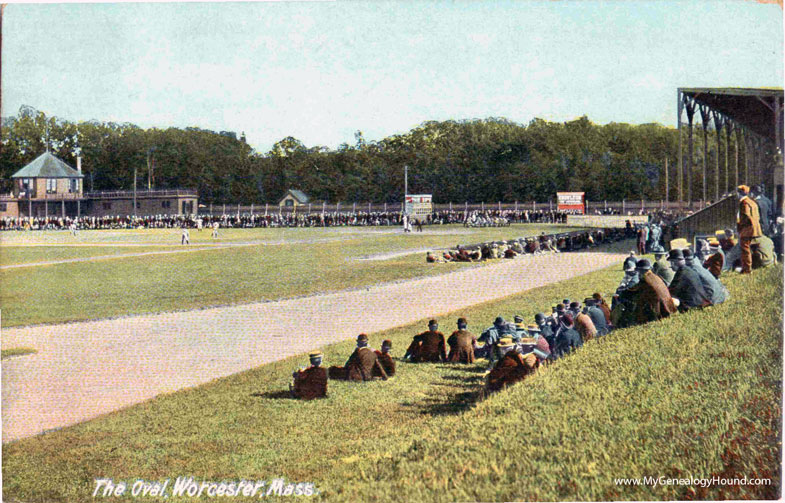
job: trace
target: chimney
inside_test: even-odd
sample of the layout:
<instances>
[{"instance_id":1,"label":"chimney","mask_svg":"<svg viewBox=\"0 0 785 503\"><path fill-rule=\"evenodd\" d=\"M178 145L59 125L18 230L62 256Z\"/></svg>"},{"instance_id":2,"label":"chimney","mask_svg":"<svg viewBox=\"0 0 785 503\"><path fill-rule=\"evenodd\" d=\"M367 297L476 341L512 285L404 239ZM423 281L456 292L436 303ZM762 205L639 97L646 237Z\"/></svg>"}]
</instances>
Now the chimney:
<instances>
[{"instance_id":1,"label":"chimney","mask_svg":"<svg viewBox=\"0 0 785 503\"><path fill-rule=\"evenodd\" d=\"M80 174L82 172L81 165L81 160L82 160L81 156L77 156L77 170Z\"/></svg>"}]
</instances>

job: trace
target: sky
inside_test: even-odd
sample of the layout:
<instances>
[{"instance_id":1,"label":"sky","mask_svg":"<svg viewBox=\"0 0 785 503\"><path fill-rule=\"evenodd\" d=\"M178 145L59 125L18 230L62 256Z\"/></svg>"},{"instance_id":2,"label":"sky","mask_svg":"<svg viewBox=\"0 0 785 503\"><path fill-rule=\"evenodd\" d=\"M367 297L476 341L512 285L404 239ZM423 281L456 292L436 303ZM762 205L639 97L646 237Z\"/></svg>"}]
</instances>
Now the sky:
<instances>
[{"instance_id":1,"label":"sky","mask_svg":"<svg viewBox=\"0 0 785 503\"><path fill-rule=\"evenodd\" d=\"M100 4L8 4L2 22L2 116L14 116L23 104L69 121L95 120L133 123L141 127L188 127L245 132L249 144L262 153L289 135L309 146L337 147L344 142L354 144L356 130L372 141L403 133L428 120L460 120L501 117L524 124L535 118L561 122L586 115L595 123L621 122L675 125L677 87L782 87L783 78L783 15L781 6L741 0L642 1L384 1Z\"/></svg>"}]
</instances>

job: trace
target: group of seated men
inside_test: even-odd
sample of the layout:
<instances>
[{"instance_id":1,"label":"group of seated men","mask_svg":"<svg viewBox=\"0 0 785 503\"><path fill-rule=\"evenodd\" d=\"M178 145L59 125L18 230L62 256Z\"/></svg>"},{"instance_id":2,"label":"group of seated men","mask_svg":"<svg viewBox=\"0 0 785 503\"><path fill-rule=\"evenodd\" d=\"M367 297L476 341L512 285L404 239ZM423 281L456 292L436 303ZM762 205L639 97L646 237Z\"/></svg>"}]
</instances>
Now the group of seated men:
<instances>
[{"instance_id":1,"label":"group of seated men","mask_svg":"<svg viewBox=\"0 0 785 503\"><path fill-rule=\"evenodd\" d=\"M475 245L459 245L454 249L443 251L440 255L431 251L426 252L426 262L430 263L445 262L474 262L504 258L510 259L518 256L527 254L534 255L548 253L557 253L595 246L603 242L621 239L623 235L619 230L611 229L599 229L597 230L563 234L547 234L543 233L537 237L527 237L500 241L486 242Z\"/></svg>"}]
</instances>

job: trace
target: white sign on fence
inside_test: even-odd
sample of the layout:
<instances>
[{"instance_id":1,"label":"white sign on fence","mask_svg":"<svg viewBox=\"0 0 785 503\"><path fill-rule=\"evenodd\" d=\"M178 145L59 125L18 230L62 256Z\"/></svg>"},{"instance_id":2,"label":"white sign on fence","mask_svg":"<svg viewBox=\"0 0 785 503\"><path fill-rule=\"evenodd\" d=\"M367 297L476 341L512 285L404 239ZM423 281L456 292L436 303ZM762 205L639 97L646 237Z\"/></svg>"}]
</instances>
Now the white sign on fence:
<instances>
[{"instance_id":1,"label":"white sign on fence","mask_svg":"<svg viewBox=\"0 0 785 503\"><path fill-rule=\"evenodd\" d=\"M418 219L423 218L432 212L432 194L420 194L418 195L405 195L405 205L404 210L405 214Z\"/></svg>"}]
</instances>

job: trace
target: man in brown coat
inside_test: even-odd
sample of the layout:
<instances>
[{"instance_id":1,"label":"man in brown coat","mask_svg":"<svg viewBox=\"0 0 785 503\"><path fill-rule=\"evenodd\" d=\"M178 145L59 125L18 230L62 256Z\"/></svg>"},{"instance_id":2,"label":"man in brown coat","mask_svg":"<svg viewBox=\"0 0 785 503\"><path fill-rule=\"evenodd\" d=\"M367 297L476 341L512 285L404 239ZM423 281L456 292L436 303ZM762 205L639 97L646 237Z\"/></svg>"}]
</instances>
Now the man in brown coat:
<instances>
[{"instance_id":1,"label":"man in brown coat","mask_svg":"<svg viewBox=\"0 0 785 503\"><path fill-rule=\"evenodd\" d=\"M381 347L381 351L376 351L377 357L381 366L385 371L388 377L393 377L395 373L396 369L395 363L389 353L392 346L391 340L384 340ZM381 377L380 373L376 372L374 374L375 377Z\"/></svg>"},{"instance_id":2,"label":"man in brown coat","mask_svg":"<svg viewBox=\"0 0 785 503\"><path fill-rule=\"evenodd\" d=\"M709 238L708 241L711 254L703 263L703 267L707 269L715 278L719 279L724 266L725 257L719 243L719 240L715 238Z\"/></svg>"},{"instance_id":3,"label":"man in brown coat","mask_svg":"<svg viewBox=\"0 0 785 503\"><path fill-rule=\"evenodd\" d=\"M749 274L752 269L752 260L751 243L753 239L762 235L758 205L753 199L749 197L749 187L745 185L740 185L737 189L737 194L739 198L739 217L737 225L741 250L742 274Z\"/></svg>"},{"instance_id":4,"label":"man in brown coat","mask_svg":"<svg viewBox=\"0 0 785 503\"><path fill-rule=\"evenodd\" d=\"M603 297L600 292L595 292L592 297L596 301L596 305L603 313L605 317L608 327L612 326L611 319L611 311L609 306L606 301Z\"/></svg>"},{"instance_id":5,"label":"man in brown coat","mask_svg":"<svg viewBox=\"0 0 785 503\"><path fill-rule=\"evenodd\" d=\"M458 330L454 331L448 339L447 342L450 347L450 351L447 359L451 362L469 364L474 362L475 358L476 337L472 333L467 330L467 322L465 318L459 318L457 321Z\"/></svg>"},{"instance_id":6,"label":"man in brown coat","mask_svg":"<svg viewBox=\"0 0 785 503\"><path fill-rule=\"evenodd\" d=\"M596 337L597 330L591 318L584 312L578 311L574 318L575 328L579 333L584 343ZM579 307L579 303L575 302L574 304L578 304Z\"/></svg>"},{"instance_id":7,"label":"man in brown coat","mask_svg":"<svg viewBox=\"0 0 785 503\"><path fill-rule=\"evenodd\" d=\"M486 387L486 392L493 392L498 391L509 385L522 381L525 377L535 372L539 366L539 362L534 353L530 353L524 356L514 349L514 345L511 338L505 337L500 340L497 347L502 356L487 376Z\"/></svg>"},{"instance_id":8,"label":"man in brown coat","mask_svg":"<svg viewBox=\"0 0 785 503\"><path fill-rule=\"evenodd\" d=\"M304 370L298 370L293 373L293 382L290 386L290 392L293 398L308 400L325 397L327 393L327 382L328 378L326 370L320 366L322 361L323 356L321 352L316 351L309 354L311 366Z\"/></svg>"},{"instance_id":9,"label":"man in brown coat","mask_svg":"<svg viewBox=\"0 0 785 503\"><path fill-rule=\"evenodd\" d=\"M419 334L414 337L412 342L406 352L404 359L409 359L413 362L435 362L446 361L447 357L446 352L446 344L444 334L438 331L438 323L432 319L428 323L429 330Z\"/></svg>"},{"instance_id":10,"label":"man in brown coat","mask_svg":"<svg viewBox=\"0 0 785 503\"><path fill-rule=\"evenodd\" d=\"M677 308L671 296L668 288L660 277L652 272L650 260L641 258L636 265L640 280L638 284L628 289L626 294L633 296L633 302L634 308L630 317L633 323L640 324L665 318L677 312Z\"/></svg>"},{"instance_id":11,"label":"man in brown coat","mask_svg":"<svg viewBox=\"0 0 785 503\"><path fill-rule=\"evenodd\" d=\"M387 375L384 369L379 362L378 357L375 351L368 347L368 338L366 334L360 334L357 338L357 347L347 361L345 367L333 366L329 368L329 378L334 379L357 381L368 381L373 379L374 375L378 375L383 379L387 380Z\"/></svg>"}]
</instances>

